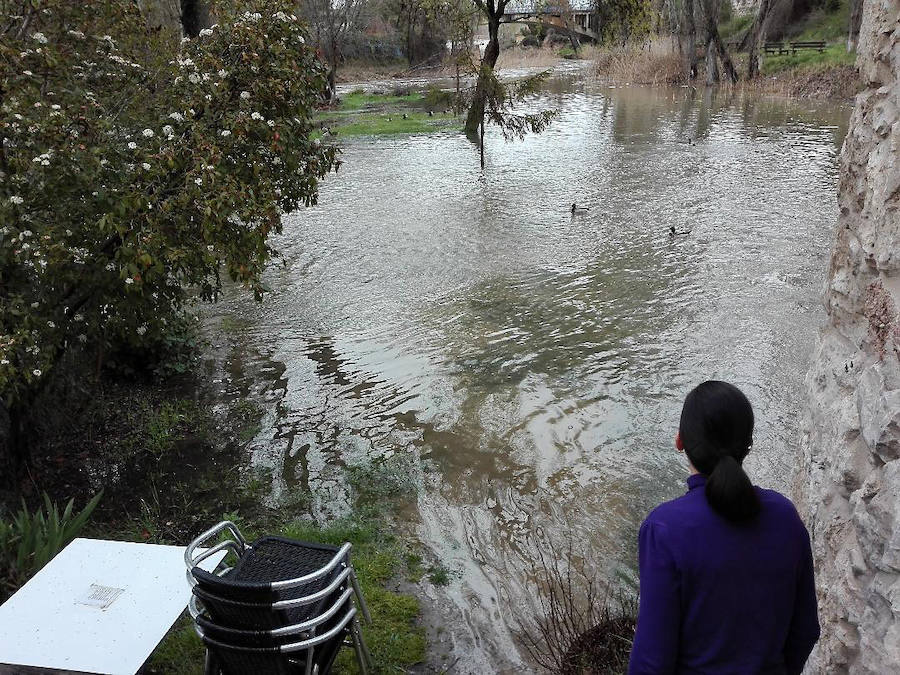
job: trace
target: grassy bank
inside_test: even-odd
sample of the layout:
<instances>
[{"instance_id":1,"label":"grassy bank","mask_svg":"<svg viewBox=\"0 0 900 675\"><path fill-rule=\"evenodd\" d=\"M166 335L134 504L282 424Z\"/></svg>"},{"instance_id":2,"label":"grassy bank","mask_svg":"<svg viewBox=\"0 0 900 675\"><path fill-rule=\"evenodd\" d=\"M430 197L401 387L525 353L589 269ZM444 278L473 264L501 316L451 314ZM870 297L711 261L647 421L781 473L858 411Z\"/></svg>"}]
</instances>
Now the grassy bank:
<instances>
[{"instance_id":1,"label":"grassy bank","mask_svg":"<svg viewBox=\"0 0 900 675\"><path fill-rule=\"evenodd\" d=\"M369 92L359 89L343 96L337 106L321 112L319 120L323 127L332 135L340 137L425 133L449 129L459 125L459 118L451 111L452 101L449 94L436 89L423 93L400 89L390 92Z\"/></svg>"},{"instance_id":2,"label":"grassy bank","mask_svg":"<svg viewBox=\"0 0 900 675\"><path fill-rule=\"evenodd\" d=\"M76 497L75 514L93 493L104 493L90 520L78 534L99 538L182 545L212 524L226 518L235 520L248 536L275 534L328 543L352 542L354 563L373 616L373 625L363 629L380 673L402 671L425 659L425 632L419 623L420 607L415 595L399 591L399 586L410 587L423 580L423 553L415 542L407 539L394 528L395 494L410 494L409 467L397 463L347 468L347 482L352 496L350 513L336 521L324 522L313 519L310 494L298 488L274 507L266 503L273 476L265 471L250 468L247 442L258 433L264 410L248 396L224 403L205 389L205 382L188 380L172 385L99 382L95 394L70 424L43 438L34 450L33 482L18 493L5 495L0 510L0 536L9 528L23 496L30 511L36 508L45 492L57 504ZM144 667L143 673L202 674L204 649L186 614L169 633ZM1 579L9 593L28 578L17 574L15 580ZM338 672L355 673L351 660L343 655ZM13 555L16 546L0 546L0 556ZM0 570L16 568L0 559Z\"/></svg>"},{"instance_id":3,"label":"grassy bank","mask_svg":"<svg viewBox=\"0 0 900 675\"><path fill-rule=\"evenodd\" d=\"M735 87L745 91L800 98L850 99L855 95L859 85L854 66L856 55L846 51L846 35L849 13L849 2L842 0L833 10L817 9L785 28L782 41L824 41L828 44L822 53L814 49L779 55L762 55L762 76L752 81L740 80ZM682 61L677 54L646 51L638 47L603 50L596 58L597 72L600 77L622 84L663 85L676 86L688 84ZM719 26L720 34L726 42L740 41L752 24L754 15L733 15ZM731 55L739 74L743 76L747 73L748 54L737 51ZM701 87L705 82L705 61L702 57L698 64L699 71L693 83Z\"/></svg>"}]
</instances>

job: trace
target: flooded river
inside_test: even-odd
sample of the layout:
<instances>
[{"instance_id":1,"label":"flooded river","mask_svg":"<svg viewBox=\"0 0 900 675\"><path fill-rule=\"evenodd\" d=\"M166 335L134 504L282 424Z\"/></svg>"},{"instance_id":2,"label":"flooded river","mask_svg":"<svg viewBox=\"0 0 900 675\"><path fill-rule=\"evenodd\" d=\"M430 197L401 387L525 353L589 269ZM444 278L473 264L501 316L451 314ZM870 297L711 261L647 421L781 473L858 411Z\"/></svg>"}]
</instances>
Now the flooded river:
<instances>
[{"instance_id":1,"label":"flooded river","mask_svg":"<svg viewBox=\"0 0 900 675\"><path fill-rule=\"evenodd\" d=\"M672 447L683 395L695 384L710 377L733 381L749 395L757 414L757 434L748 467L756 483L786 491L795 461L804 377L823 312L819 300L836 215L837 156L850 106L776 101L681 89L613 88L574 72L560 72L535 106L559 109L560 116L546 133L509 144L489 128L484 172L475 149L458 132L345 141L341 171L323 184L319 206L288 216L277 244L285 257L266 277L274 292L261 305L236 290L209 313L220 354L225 354L222 396L257 395L267 408L261 429L249 445L253 465L271 469L273 501L301 488L313 491L315 513L329 518L348 509L347 468L388 466L408 480L404 525L455 572L448 587L429 590L446 625L440 639L455 672L515 672L530 669L514 638L516 618L535 610L532 562L538 549L559 557L571 541L587 551L600 575L616 588L635 588L636 530L650 507L683 492L684 460ZM691 233L670 239L669 226ZM589 210L572 216L573 201Z\"/></svg>"}]
</instances>

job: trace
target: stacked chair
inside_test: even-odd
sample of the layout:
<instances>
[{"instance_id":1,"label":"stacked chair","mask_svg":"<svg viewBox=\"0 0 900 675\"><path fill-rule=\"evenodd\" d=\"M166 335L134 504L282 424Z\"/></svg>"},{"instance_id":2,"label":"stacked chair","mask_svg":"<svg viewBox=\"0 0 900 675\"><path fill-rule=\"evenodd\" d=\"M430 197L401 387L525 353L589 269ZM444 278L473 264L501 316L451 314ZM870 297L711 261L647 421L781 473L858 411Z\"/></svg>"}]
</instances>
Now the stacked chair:
<instances>
[{"instance_id":1,"label":"stacked chair","mask_svg":"<svg viewBox=\"0 0 900 675\"><path fill-rule=\"evenodd\" d=\"M354 648L361 673L366 674L371 666L371 657L363 639L357 615L360 610L367 623L371 620L350 560L350 542L338 547L268 536L248 544L234 523L226 520L211 528L192 541L185 551L188 581L193 588L189 609L197 630L207 648L206 675L243 675L249 673L281 675L324 675L329 672L340 648L346 644ZM211 573L202 569L199 563L222 551L227 554Z\"/></svg>"}]
</instances>

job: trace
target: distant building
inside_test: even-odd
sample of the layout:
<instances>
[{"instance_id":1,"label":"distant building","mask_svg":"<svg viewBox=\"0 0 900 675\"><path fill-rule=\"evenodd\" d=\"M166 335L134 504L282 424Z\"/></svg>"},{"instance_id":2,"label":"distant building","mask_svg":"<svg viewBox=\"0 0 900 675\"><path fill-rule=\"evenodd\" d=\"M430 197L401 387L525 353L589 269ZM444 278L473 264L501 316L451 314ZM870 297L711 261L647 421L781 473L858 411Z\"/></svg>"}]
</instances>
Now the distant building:
<instances>
[{"instance_id":1,"label":"distant building","mask_svg":"<svg viewBox=\"0 0 900 675\"><path fill-rule=\"evenodd\" d=\"M599 31L598 18L594 8L594 0L570 0L566 1L554 0L513 0L506 7L505 15L508 21L512 22L530 24L539 23L557 30L573 30L580 38L597 39Z\"/></svg>"}]
</instances>

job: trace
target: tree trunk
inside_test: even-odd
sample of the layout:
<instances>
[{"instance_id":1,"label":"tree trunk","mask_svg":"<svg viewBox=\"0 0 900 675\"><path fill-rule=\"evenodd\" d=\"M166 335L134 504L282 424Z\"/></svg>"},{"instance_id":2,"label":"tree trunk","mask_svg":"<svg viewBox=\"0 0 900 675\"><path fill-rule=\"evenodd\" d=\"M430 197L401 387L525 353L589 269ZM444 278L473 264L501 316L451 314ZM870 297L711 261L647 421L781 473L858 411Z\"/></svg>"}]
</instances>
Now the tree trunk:
<instances>
[{"instance_id":1,"label":"tree trunk","mask_svg":"<svg viewBox=\"0 0 900 675\"><path fill-rule=\"evenodd\" d=\"M186 36L193 38L199 36L199 31L210 26L210 20L208 3L203 0L181 0L181 22L183 31Z\"/></svg>"},{"instance_id":2,"label":"tree trunk","mask_svg":"<svg viewBox=\"0 0 900 675\"><path fill-rule=\"evenodd\" d=\"M715 45L711 34L707 34L705 49L706 57L706 84L709 85L717 84L719 81L719 76Z\"/></svg>"},{"instance_id":3,"label":"tree trunk","mask_svg":"<svg viewBox=\"0 0 900 675\"><path fill-rule=\"evenodd\" d=\"M485 166L485 159L484 136L484 121L482 117L482 121L480 125L480 136L479 140L480 150L480 164L482 171Z\"/></svg>"},{"instance_id":4,"label":"tree trunk","mask_svg":"<svg viewBox=\"0 0 900 675\"><path fill-rule=\"evenodd\" d=\"M706 22L706 50L707 72L707 84L715 84L719 79L717 64L717 56L722 62L724 71L730 82L735 83L738 79L737 72L720 36L717 28L720 5L720 0L705 0L703 5Z\"/></svg>"},{"instance_id":5,"label":"tree trunk","mask_svg":"<svg viewBox=\"0 0 900 675\"><path fill-rule=\"evenodd\" d=\"M856 51L862 18L863 10L863 0L850 0L850 8L849 27L847 45L847 51Z\"/></svg>"},{"instance_id":6,"label":"tree trunk","mask_svg":"<svg viewBox=\"0 0 900 675\"><path fill-rule=\"evenodd\" d=\"M748 79L752 79L758 76L761 71L762 65L762 58L760 52L760 44L765 42L766 29L766 21L772 5L772 0L760 0L758 12L750 31L748 50Z\"/></svg>"},{"instance_id":7,"label":"tree trunk","mask_svg":"<svg viewBox=\"0 0 900 675\"><path fill-rule=\"evenodd\" d=\"M726 75L731 83L734 84L739 80L739 76L731 58L718 32L717 27L714 27L713 36L713 40L715 44Z\"/></svg>"},{"instance_id":8,"label":"tree trunk","mask_svg":"<svg viewBox=\"0 0 900 675\"><path fill-rule=\"evenodd\" d=\"M484 80L480 72L479 77L470 107L468 112L464 130L467 135L473 139L477 137L479 125L483 123L484 113ZM489 41L482 57L480 70L487 68L493 70L498 58L500 49L498 36L500 24L500 16L488 16Z\"/></svg>"},{"instance_id":9,"label":"tree trunk","mask_svg":"<svg viewBox=\"0 0 900 675\"><path fill-rule=\"evenodd\" d=\"M687 45L687 49L685 65L686 72L690 80L695 80L697 73L696 34L696 25L694 17L694 4L693 0L685 0L684 7L685 30Z\"/></svg>"},{"instance_id":10,"label":"tree trunk","mask_svg":"<svg viewBox=\"0 0 900 675\"><path fill-rule=\"evenodd\" d=\"M333 101L336 94L336 73L338 64L337 47L337 41L333 36L332 38L329 53L329 70L327 75L328 95L329 101Z\"/></svg>"}]
</instances>

